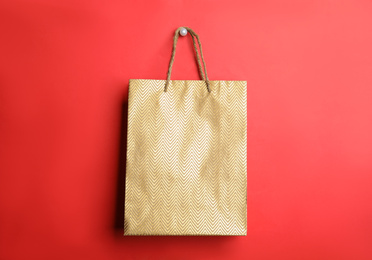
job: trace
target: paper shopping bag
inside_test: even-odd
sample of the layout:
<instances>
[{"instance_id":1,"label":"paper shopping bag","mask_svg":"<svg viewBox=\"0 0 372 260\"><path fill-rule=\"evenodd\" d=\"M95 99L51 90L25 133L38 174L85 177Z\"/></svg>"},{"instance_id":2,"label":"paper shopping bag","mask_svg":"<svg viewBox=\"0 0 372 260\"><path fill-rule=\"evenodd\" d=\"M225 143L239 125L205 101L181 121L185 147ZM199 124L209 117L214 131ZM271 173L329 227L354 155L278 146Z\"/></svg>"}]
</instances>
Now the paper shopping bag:
<instances>
[{"instance_id":1,"label":"paper shopping bag","mask_svg":"<svg viewBox=\"0 0 372 260\"><path fill-rule=\"evenodd\" d=\"M247 235L246 201L247 173L246 150L247 146L246 81L209 81L207 74L199 37L194 31L186 27L193 40L202 80L170 80L171 71L180 28L175 31L173 50L167 80L131 79L129 85L128 112L127 160L125 194L124 235ZM204 67L203 73L196 42L199 44L200 54Z\"/></svg>"}]
</instances>

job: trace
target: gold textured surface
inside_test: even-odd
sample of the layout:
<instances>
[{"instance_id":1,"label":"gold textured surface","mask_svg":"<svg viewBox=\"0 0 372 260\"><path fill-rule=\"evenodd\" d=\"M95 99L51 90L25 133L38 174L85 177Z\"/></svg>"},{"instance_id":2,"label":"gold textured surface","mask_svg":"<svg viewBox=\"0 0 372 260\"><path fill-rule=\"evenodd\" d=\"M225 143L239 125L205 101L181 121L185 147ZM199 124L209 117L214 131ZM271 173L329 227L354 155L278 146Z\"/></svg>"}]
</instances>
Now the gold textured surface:
<instances>
[{"instance_id":1,"label":"gold textured surface","mask_svg":"<svg viewBox=\"0 0 372 260\"><path fill-rule=\"evenodd\" d=\"M246 131L247 127L246 106L246 81L210 81L211 93L207 92L205 80L171 80L167 92L164 92L165 80L132 79L129 84L128 111L127 159L126 178L124 235L246 235L247 228L246 209L247 168L246 163Z\"/></svg>"}]
</instances>

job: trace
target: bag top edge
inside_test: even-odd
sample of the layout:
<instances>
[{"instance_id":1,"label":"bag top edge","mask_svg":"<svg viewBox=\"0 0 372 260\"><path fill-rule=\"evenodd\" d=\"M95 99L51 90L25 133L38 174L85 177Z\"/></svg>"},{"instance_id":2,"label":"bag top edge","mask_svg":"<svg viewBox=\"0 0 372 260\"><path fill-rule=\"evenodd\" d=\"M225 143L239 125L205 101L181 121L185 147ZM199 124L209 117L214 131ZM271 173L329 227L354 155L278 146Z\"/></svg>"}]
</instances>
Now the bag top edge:
<instances>
[{"instance_id":1,"label":"bag top edge","mask_svg":"<svg viewBox=\"0 0 372 260\"><path fill-rule=\"evenodd\" d=\"M222 81L227 82L248 82L245 80L209 80L209 82L218 82ZM166 80L158 79L129 79L129 83L130 81L141 80L150 80L162 82L166 82ZM204 80L169 80L172 81L181 81L198 82L204 82Z\"/></svg>"}]
</instances>

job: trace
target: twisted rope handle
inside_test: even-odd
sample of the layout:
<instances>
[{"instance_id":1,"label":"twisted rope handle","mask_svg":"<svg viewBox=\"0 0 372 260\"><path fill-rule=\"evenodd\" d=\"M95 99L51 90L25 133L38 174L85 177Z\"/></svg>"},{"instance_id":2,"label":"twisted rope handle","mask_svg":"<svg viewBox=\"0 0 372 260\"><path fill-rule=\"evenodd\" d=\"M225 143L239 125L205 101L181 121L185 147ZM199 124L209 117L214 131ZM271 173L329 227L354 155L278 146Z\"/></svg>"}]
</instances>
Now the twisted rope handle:
<instances>
[{"instance_id":1,"label":"twisted rope handle","mask_svg":"<svg viewBox=\"0 0 372 260\"><path fill-rule=\"evenodd\" d=\"M200 75L202 78L206 83L207 89L209 93L211 92L210 88L210 84L207 73L206 66L204 59L202 50L202 46L198 35L190 28L186 27L183 27L184 28L189 32L192 38L194 47L196 54ZM179 37L179 33L182 27L181 27L179 27L175 32L175 34L173 40L173 49L168 71L167 76L166 84L165 85L164 92L166 92L170 81L171 73L174 61L176 49L177 42ZM203 64L204 70L204 74L203 71L202 66L200 60L199 54L196 43L195 39L196 37L200 50L200 54Z\"/></svg>"}]
</instances>

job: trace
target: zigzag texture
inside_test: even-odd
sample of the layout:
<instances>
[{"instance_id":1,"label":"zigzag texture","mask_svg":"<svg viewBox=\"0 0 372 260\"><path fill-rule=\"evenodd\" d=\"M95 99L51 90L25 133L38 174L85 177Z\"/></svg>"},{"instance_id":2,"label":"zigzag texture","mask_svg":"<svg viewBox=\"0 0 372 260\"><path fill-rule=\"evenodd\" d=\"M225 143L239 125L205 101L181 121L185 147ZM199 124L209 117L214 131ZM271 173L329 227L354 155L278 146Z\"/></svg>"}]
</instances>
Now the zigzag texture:
<instances>
[{"instance_id":1,"label":"zigzag texture","mask_svg":"<svg viewBox=\"0 0 372 260\"><path fill-rule=\"evenodd\" d=\"M124 235L246 235L247 228L246 209L247 153L246 81L210 81L211 94L207 91L205 82L200 80L174 80L170 82L167 92L164 92L165 80L139 80L130 80L129 91L129 102L125 210Z\"/></svg>"}]
</instances>

